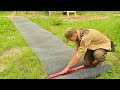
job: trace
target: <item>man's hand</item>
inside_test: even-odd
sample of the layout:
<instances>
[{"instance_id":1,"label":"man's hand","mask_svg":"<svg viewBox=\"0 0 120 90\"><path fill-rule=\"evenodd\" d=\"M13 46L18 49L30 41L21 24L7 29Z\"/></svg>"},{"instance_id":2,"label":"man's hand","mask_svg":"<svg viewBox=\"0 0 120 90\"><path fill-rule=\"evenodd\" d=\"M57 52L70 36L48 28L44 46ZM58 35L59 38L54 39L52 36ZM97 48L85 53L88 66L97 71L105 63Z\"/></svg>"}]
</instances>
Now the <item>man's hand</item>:
<instances>
[{"instance_id":1,"label":"man's hand","mask_svg":"<svg viewBox=\"0 0 120 90\"><path fill-rule=\"evenodd\" d=\"M59 74L63 74L67 73L67 72L69 69L67 66L64 70L59 73Z\"/></svg>"}]
</instances>

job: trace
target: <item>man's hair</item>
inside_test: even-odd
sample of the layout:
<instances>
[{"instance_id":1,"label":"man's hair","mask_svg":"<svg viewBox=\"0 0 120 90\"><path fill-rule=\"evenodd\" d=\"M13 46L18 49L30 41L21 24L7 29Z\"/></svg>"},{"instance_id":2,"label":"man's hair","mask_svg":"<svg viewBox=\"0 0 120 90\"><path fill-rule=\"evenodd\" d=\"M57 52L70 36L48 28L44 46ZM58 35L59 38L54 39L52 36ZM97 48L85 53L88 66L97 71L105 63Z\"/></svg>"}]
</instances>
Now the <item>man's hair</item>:
<instances>
[{"instance_id":1,"label":"man's hair","mask_svg":"<svg viewBox=\"0 0 120 90\"><path fill-rule=\"evenodd\" d=\"M64 33L64 34L66 38L67 39L69 39L74 33L78 33L77 32L74 28L67 28Z\"/></svg>"}]
</instances>

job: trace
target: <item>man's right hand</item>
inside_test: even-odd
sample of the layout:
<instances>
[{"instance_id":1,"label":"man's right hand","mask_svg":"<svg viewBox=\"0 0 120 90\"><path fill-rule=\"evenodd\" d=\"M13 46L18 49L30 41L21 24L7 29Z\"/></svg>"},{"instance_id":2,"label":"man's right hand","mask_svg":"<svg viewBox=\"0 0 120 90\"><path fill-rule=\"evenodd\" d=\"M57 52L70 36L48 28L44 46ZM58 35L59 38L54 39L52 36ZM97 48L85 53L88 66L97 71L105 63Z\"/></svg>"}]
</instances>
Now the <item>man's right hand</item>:
<instances>
[{"instance_id":1,"label":"man's right hand","mask_svg":"<svg viewBox=\"0 0 120 90\"><path fill-rule=\"evenodd\" d=\"M67 72L69 69L67 66L64 70L59 73L59 74L63 74L67 73Z\"/></svg>"}]
</instances>

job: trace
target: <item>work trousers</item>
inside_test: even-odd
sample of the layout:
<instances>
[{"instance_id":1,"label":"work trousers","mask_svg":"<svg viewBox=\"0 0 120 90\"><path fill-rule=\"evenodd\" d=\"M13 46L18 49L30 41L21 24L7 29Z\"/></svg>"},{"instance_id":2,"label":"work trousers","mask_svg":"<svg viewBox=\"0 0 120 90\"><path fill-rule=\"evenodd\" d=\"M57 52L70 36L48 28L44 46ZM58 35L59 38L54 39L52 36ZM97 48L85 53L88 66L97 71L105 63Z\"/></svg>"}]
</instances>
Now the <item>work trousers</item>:
<instances>
[{"instance_id":1,"label":"work trousers","mask_svg":"<svg viewBox=\"0 0 120 90\"><path fill-rule=\"evenodd\" d=\"M107 50L102 49L98 49L96 50L87 50L86 54L84 56L84 65L87 66L91 66L94 61L97 60L99 61L97 62L101 62L100 63L107 60L106 59Z\"/></svg>"}]
</instances>

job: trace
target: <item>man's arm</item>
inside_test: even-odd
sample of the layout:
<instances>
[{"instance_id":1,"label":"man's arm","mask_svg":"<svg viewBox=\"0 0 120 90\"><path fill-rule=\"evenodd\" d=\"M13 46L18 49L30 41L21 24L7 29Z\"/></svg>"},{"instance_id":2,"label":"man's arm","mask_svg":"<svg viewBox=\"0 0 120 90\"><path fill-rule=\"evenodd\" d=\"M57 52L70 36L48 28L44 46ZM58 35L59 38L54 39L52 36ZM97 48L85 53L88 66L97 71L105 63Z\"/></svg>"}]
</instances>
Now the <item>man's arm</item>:
<instances>
[{"instance_id":1,"label":"man's arm","mask_svg":"<svg viewBox=\"0 0 120 90\"><path fill-rule=\"evenodd\" d=\"M70 68L76 64L77 64L78 60L79 62L79 57L78 59L75 55L70 61L69 64L65 67L69 69Z\"/></svg>"},{"instance_id":2,"label":"man's arm","mask_svg":"<svg viewBox=\"0 0 120 90\"><path fill-rule=\"evenodd\" d=\"M73 56L73 57L70 61L69 63L64 70L61 71L60 74L64 74L65 73L74 65L79 61L79 60L80 59L75 56Z\"/></svg>"},{"instance_id":3,"label":"man's arm","mask_svg":"<svg viewBox=\"0 0 120 90\"><path fill-rule=\"evenodd\" d=\"M66 67L67 68L71 68L73 66L80 60L87 50L87 48L83 47L79 47L77 51L76 50L72 58Z\"/></svg>"},{"instance_id":4,"label":"man's arm","mask_svg":"<svg viewBox=\"0 0 120 90\"><path fill-rule=\"evenodd\" d=\"M64 70L59 73L62 74L63 74L67 72L70 68L76 64L77 64L80 59L84 54L86 51L87 50L83 48L79 48L79 50L75 51L75 54L74 52L75 55L74 54L72 58Z\"/></svg>"},{"instance_id":5,"label":"man's arm","mask_svg":"<svg viewBox=\"0 0 120 90\"><path fill-rule=\"evenodd\" d=\"M78 50L76 48L74 52L72 58L69 63L66 67L69 67L69 68L71 67L74 65L79 61L79 58L77 58L75 55L76 55L76 54ZM76 63L74 64L74 63ZM69 67L69 66L71 66Z\"/></svg>"},{"instance_id":6,"label":"man's arm","mask_svg":"<svg viewBox=\"0 0 120 90\"><path fill-rule=\"evenodd\" d=\"M64 70L59 73L61 74L66 73L69 69L77 63L80 59L81 57L82 59L82 56L86 53L87 49L87 48L84 41L83 41L80 46L80 48L79 46L76 52L75 50L73 57L72 58Z\"/></svg>"},{"instance_id":7,"label":"man's arm","mask_svg":"<svg viewBox=\"0 0 120 90\"><path fill-rule=\"evenodd\" d=\"M76 56L77 51L76 48L73 54L72 58L74 58L75 54Z\"/></svg>"}]
</instances>

